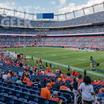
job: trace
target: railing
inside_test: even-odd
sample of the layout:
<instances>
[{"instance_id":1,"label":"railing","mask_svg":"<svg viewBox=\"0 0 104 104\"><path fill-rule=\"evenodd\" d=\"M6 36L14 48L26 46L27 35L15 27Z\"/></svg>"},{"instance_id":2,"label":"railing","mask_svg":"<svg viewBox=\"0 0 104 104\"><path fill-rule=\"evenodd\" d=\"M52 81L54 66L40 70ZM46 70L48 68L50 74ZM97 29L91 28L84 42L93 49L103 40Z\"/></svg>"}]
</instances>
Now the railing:
<instances>
[{"instance_id":1,"label":"railing","mask_svg":"<svg viewBox=\"0 0 104 104\"><path fill-rule=\"evenodd\" d=\"M97 12L104 11L104 2L103 2L99 4L95 4L91 6L87 7L77 10L71 11L73 12L68 12L61 14L55 14L54 19L54 20L59 21L69 20L75 18L83 16L90 14L92 14ZM12 10L13 9L0 8L0 14L4 16L8 16L19 17L24 19L37 20L36 15L37 14L25 12L14 10L16 9Z\"/></svg>"},{"instance_id":2,"label":"railing","mask_svg":"<svg viewBox=\"0 0 104 104\"><path fill-rule=\"evenodd\" d=\"M97 4L87 7L77 10L71 11L73 12L69 12L62 14L58 14L56 15L57 19L55 19L59 21L62 20L67 20L79 17L84 16L90 14L96 13L102 11L104 11L104 2Z\"/></svg>"}]
</instances>

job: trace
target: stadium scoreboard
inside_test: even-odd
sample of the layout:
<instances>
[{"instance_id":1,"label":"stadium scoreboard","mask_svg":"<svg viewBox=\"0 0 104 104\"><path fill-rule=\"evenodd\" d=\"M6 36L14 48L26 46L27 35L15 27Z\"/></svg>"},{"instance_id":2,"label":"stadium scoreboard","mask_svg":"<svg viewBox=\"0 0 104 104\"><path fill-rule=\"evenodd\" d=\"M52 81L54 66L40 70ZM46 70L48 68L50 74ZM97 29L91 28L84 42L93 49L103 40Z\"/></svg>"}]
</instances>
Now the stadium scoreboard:
<instances>
[{"instance_id":1,"label":"stadium scoreboard","mask_svg":"<svg viewBox=\"0 0 104 104\"><path fill-rule=\"evenodd\" d=\"M39 13L37 14L36 15L37 19L54 19L54 13Z\"/></svg>"}]
</instances>

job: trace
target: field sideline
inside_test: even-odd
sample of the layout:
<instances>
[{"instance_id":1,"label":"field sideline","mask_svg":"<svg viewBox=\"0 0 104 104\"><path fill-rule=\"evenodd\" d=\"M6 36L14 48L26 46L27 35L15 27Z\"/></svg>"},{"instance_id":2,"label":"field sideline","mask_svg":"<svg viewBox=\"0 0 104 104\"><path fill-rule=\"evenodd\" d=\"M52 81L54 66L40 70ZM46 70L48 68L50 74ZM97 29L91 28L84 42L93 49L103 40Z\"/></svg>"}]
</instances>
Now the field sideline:
<instances>
[{"instance_id":1,"label":"field sideline","mask_svg":"<svg viewBox=\"0 0 104 104\"><path fill-rule=\"evenodd\" d=\"M63 48L59 48L43 47L29 47L25 48L9 48L5 50L14 51L18 53L24 53L26 55L33 56L37 58L40 58L51 61L62 64L69 65L80 68L89 70L91 68L89 67L90 61L90 56L93 56L96 61L100 63L100 67L99 65L98 69L103 70L104 70L104 51L89 52L85 51L75 51L68 49Z\"/></svg>"}]
</instances>

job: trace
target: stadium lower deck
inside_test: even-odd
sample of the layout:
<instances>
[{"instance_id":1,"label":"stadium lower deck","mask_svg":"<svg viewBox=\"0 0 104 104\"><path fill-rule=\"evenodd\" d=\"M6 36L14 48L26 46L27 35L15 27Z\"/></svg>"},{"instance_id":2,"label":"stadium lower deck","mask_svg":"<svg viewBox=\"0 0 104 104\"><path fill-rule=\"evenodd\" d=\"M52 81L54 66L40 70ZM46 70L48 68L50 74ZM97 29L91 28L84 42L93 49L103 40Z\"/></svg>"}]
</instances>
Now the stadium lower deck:
<instances>
[{"instance_id":1,"label":"stadium lower deck","mask_svg":"<svg viewBox=\"0 0 104 104\"><path fill-rule=\"evenodd\" d=\"M70 71L70 68L69 71L71 73L66 74L62 73L60 69L59 68L54 72L52 72L53 67L52 65L47 63L43 64L42 59L36 60L35 66L33 67L30 66L25 64L23 60L24 58L23 54L19 54L17 55L13 53L5 52L1 52L0 55L0 67L1 71L0 76L0 103L3 104L19 104L17 103L24 104L58 104L59 102L54 99L54 100L51 98L47 100L44 98L43 98L40 96L41 88L45 87L48 84L52 82L55 84L51 85L51 94L54 94L54 90L58 92L58 98L62 100L62 104L82 104L81 97L81 96L78 92L74 90L73 82L73 78L78 78L78 84L82 83L83 82L83 78L81 74L79 72L75 71ZM92 81L92 84L96 93L95 102L99 102L103 104L103 98L104 94L102 93L104 86L104 81L102 80L96 80ZM67 89L61 90L60 88L64 83L67 87ZM7 78L6 76L7 74Z\"/></svg>"}]
</instances>

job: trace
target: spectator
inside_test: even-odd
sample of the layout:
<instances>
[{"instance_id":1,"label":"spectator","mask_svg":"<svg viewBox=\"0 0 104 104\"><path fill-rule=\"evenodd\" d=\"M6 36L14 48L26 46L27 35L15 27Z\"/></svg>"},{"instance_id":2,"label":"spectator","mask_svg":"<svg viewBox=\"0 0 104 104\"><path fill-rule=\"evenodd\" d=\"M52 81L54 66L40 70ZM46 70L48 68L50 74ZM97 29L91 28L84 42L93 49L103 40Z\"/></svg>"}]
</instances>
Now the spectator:
<instances>
[{"instance_id":1,"label":"spectator","mask_svg":"<svg viewBox=\"0 0 104 104\"><path fill-rule=\"evenodd\" d=\"M87 73L85 69L84 72L84 77L85 77Z\"/></svg>"},{"instance_id":2,"label":"spectator","mask_svg":"<svg viewBox=\"0 0 104 104\"><path fill-rule=\"evenodd\" d=\"M48 67L48 63L46 61L45 66L46 67Z\"/></svg>"},{"instance_id":3,"label":"spectator","mask_svg":"<svg viewBox=\"0 0 104 104\"><path fill-rule=\"evenodd\" d=\"M37 86L39 87L37 88L41 88L41 84L39 79L37 77L34 82L34 85Z\"/></svg>"},{"instance_id":4,"label":"spectator","mask_svg":"<svg viewBox=\"0 0 104 104\"><path fill-rule=\"evenodd\" d=\"M75 77L73 80L73 88L76 92L78 89L78 82Z\"/></svg>"},{"instance_id":5,"label":"spectator","mask_svg":"<svg viewBox=\"0 0 104 104\"><path fill-rule=\"evenodd\" d=\"M83 82L83 78L81 74L80 74L77 79L78 83L78 86L81 86L79 85Z\"/></svg>"},{"instance_id":6,"label":"spectator","mask_svg":"<svg viewBox=\"0 0 104 104\"><path fill-rule=\"evenodd\" d=\"M68 64L68 69L66 70L70 71L71 69L69 65Z\"/></svg>"},{"instance_id":7,"label":"spectator","mask_svg":"<svg viewBox=\"0 0 104 104\"><path fill-rule=\"evenodd\" d=\"M17 80L17 76L16 73L13 73L12 80L14 82L18 81Z\"/></svg>"},{"instance_id":8,"label":"spectator","mask_svg":"<svg viewBox=\"0 0 104 104\"><path fill-rule=\"evenodd\" d=\"M70 90L66 85L64 82L60 87L60 90L70 91Z\"/></svg>"},{"instance_id":9,"label":"spectator","mask_svg":"<svg viewBox=\"0 0 104 104\"><path fill-rule=\"evenodd\" d=\"M2 75L2 78L5 82L8 78L8 75L6 73Z\"/></svg>"},{"instance_id":10,"label":"spectator","mask_svg":"<svg viewBox=\"0 0 104 104\"><path fill-rule=\"evenodd\" d=\"M13 72L11 71L8 72L2 75L2 79L7 82L12 82L12 80Z\"/></svg>"},{"instance_id":11,"label":"spectator","mask_svg":"<svg viewBox=\"0 0 104 104\"><path fill-rule=\"evenodd\" d=\"M93 100L94 100L94 96L92 95L96 94L94 92L93 86L91 85L91 81L90 77L86 76L85 78L84 76L84 82L80 84L79 88L79 92L80 91L82 96L82 100L84 104L92 104Z\"/></svg>"},{"instance_id":12,"label":"spectator","mask_svg":"<svg viewBox=\"0 0 104 104\"><path fill-rule=\"evenodd\" d=\"M62 100L59 98L58 91L54 91L51 98L49 99L57 102L60 104L62 103Z\"/></svg>"},{"instance_id":13,"label":"spectator","mask_svg":"<svg viewBox=\"0 0 104 104\"><path fill-rule=\"evenodd\" d=\"M76 77L80 75L80 73L76 71L74 71L70 74L72 74L72 76Z\"/></svg>"},{"instance_id":14,"label":"spectator","mask_svg":"<svg viewBox=\"0 0 104 104\"><path fill-rule=\"evenodd\" d=\"M51 85L48 83L45 88L41 88L40 96L48 100L50 99L51 95L50 88L51 90Z\"/></svg>"},{"instance_id":15,"label":"spectator","mask_svg":"<svg viewBox=\"0 0 104 104\"><path fill-rule=\"evenodd\" d=\"M64 84L63 83L61 78L59 77L53 86L53 87L55 90L59 90L60 89L60 85Z\"/></svg>"},{"instance_id":16,"label":"spectator","mask_svg":"<svg viewBox=\"0 0 104 104\"><path fill-rule=\"evenodd\" d=\"M104 88L100 88L99 91L99 93L103 93L104 95Z\"/></svg>"},{"instance_id":17,"label":"spectator","mask_svg":"<svg viewBox=\"0 0 104 104\"><path fill-rule=\"evenodd\" d=\"M54 79L52 79L50 83L52 87L53 87L55 83Z\"/></svg>"},{"instance_id":18,"label":"spectator","mask_svg":"<svg viewBox=\"0 0 104 104\"><path fill-rule=\"evenodd\" d=\"M31 80L25 75L24 75L22 79L22 81L23 83L29 85L27 86L32 86L33 84Z\"/></svg>"},{"instance_id":19,"label":"spectator","mask_svg":"<svg viewBox=\"0 0 104 104\"><path fill-rule=\"evenodd\" d=\"M16 83L21 84L23 84L20 78L18 77L17 81L16 82Z\"/></svg>"}]
</instances>

